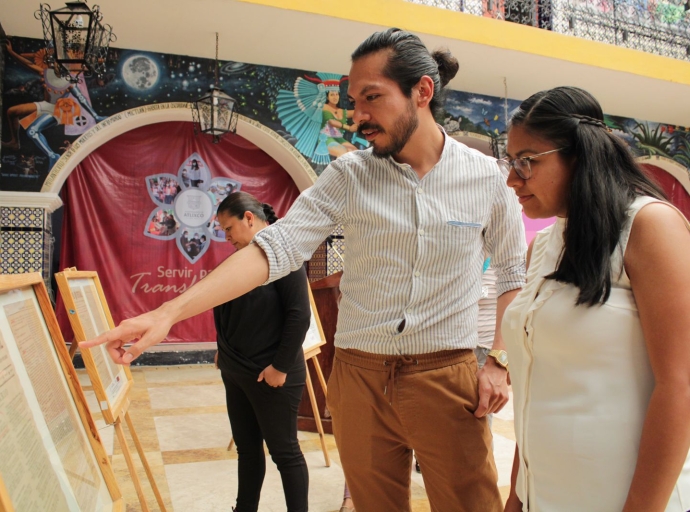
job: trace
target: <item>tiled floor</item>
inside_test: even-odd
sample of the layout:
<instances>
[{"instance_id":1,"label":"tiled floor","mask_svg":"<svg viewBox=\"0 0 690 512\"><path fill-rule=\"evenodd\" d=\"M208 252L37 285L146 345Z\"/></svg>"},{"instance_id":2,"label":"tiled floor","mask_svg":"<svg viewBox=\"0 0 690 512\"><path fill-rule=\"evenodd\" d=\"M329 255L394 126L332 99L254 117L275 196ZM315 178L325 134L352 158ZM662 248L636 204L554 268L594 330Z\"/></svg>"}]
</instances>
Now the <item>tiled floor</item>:
<instances>
[{"instance_id":1,"label":"tiled floor","mask_svg":"<svg viewBox=\"0 0 690 512\"><path fill-rule=\"evenodd\" d=\"M219 372L211 366L187 366L132 368L134 383L130 396L130 415L168 510L179 512L203 512L230 511L235 499L237 480L237 458L235 450L227 451L231 433L226 413L224 392ZM334 512L339 510L344 479L333 437L326 436L332 466L326 468L317 433L299 432L299 438L309 468L310 480L309 509L313 512ZM79 371L80 378L109 454L129 512L142 511L121 449L110 426L104 426L94 394L89 389L88 377L84 371ZM512 408L509 403L493 420L495 458L499 472L499 485L505 499L507 494L515 444L514 440ZM260 512L276 512L286 510L279 474L269 457L267 463L267 472L261 497ZM422 476L412 471L413 511L430 511ZM150 510L159 509L130 438L129 443Z\"/></svg>"}]
</instances>

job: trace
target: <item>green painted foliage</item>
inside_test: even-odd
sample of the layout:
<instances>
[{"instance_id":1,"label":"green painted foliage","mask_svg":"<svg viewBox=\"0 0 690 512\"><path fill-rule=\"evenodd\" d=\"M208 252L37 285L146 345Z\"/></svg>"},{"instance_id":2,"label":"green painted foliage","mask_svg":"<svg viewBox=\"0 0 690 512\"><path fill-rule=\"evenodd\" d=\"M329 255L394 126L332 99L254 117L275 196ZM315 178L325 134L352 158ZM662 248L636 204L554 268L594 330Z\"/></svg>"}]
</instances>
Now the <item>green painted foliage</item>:
<instances>
[{"instance_id":1,"label":"green painted foliage","mask_svg":"<svg viewBox=\"0 0 690 512\"><path fill-rule=\"evenodd\" d=\"M643 123L636 122L636 128L629 133L636 139L638 149L644 154L653 156L657 155L671 158L669 151L671 140L661 129L661 125L657 125L653 132L650 128L648 123Z\"/></svg>"}]
</instances>

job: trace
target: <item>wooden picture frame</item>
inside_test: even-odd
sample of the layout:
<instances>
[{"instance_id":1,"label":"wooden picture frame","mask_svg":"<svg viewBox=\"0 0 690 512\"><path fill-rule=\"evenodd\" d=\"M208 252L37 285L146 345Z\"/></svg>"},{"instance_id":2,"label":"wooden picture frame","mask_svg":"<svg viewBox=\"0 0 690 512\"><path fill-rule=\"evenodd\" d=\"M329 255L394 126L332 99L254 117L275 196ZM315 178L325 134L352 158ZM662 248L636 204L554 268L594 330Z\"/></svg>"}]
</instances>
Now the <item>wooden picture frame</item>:
<instances>
[{"instance_id":1,"label":"wooden picture frame","mask_svg":"<svg viewBox=\"0 0 690 512\"><path fill-rule=\"evenodd\" d=\"M75 343L89 340L115 327L97 272L67 269L54 275L75 337ZM111 425L127 409L129 392L133 384L133 380L129 367L114 363L105 346L101 345L90 349L81 350L82 357L105 421Z\"/></svg>"},{"instance_id":2,"label":"wooden picture frame","mask_svg":"<svg viewBox=\"0 0 690 512\"><path fill-rule=\"evenodd\" d=\"M311 312L311 319L309 328L302 346L306 360L321 352L319 348L327 343L325 337L311 289L308 284L308 289Z\"/></svg>"},{"instance_id":3,"label":"wooden picture frame","mask_svg":"<svg viewBox=\"0 0 690 512\"><path fill-rule=\"evenodd\" d=\"M104 511L124 512L125 506L105 449L88 408L87 402L63 339L41 273L0 276L0 433L0 512L35 510L99 512Z\"/></svg>"},{"instance_id":4,"label":"wooden picture frame","mask_svg":"<svg viewBox=\"0 0 690 512\"><path fill-rule=\"evenodd\" d=\"M127 426L161 512L166 512L166 507L155 480L144 450L128 411L130 405L129 392L133 384L133 379L128 366L114 363L104 344L88 349L82 349L81 353L87 372L106 422L113 425L143 512L148 512L149 508L134 463L124 432L123 421ZM71 268L55 274L56 281L75 336L75 343L89 340L115 327L97 272L93 271L81 271Z\"/></svg>"}]
</instances>

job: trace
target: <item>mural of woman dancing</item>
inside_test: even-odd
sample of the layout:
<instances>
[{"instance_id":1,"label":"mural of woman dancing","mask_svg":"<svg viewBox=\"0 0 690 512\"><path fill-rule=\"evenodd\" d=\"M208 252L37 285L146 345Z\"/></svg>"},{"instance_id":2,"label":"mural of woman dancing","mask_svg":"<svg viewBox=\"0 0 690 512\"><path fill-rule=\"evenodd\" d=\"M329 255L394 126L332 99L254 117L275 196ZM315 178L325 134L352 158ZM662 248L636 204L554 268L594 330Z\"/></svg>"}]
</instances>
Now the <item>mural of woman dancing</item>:
<instances>
[{"instance_id":1,"label":"mural of woman dancing","mask_svg":"<svg viewBox=\"0 0 690 512\"><path fill-rule=\"evenodd\" d=\"M336 158L348 152L357 150L356 142L365 147L369 144L356 136L358 125L352 121L353 110L339 108L340 96L340 85L348 78L338 74L326 73L316 73L316 77L298 77L292 91L282 90L277 93L276 110L283 125L290 134L297 139L296 148L314 163L324 165L330 163L331 157ZM352 133L350 142L344 136L346 132Z\"/></svg>"}]
</instances>

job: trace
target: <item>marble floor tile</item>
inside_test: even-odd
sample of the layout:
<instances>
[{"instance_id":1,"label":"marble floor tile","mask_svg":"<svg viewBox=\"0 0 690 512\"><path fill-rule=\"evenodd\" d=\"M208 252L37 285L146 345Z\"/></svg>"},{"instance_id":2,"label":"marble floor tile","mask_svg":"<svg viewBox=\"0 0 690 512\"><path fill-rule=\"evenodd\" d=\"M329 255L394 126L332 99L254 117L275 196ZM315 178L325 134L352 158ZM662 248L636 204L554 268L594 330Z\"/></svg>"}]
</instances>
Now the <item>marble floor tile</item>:
<instances>
[{"instance_id":1,"label":"marble floor tile","mask_svg":"<svg viewBox=\"0 0 690 512\"><path fill-rule=\"evenodd\" d=\"M509 486L516 444L514 440L509 439L500 435L494 434L494 456L498 474L498 483L499 487L504 486Z\"/></svg>"},{"instance_id":2,"label":"marble floor tile","mask_svg":"<svg viewBox=\"0 0 690 512\"><path fill-rule=\"evenodd\" d=\"M165 409L225 405L225 390L222 384L216 385L180 386L154 387L148 388L150 403L152 409Z\"/></svg>"},{"instance_id":3,"label":"marble floor tile","mask_svg":"<svg viewBox=\"0 0 690 512\"><path fill-rule=\"evenodd\" d=\"M501 418L494 417L492 423L492 431L494 435L501 435L509 439L515 440L514 424L513 421L508 421L500 419Z\"/></svg>"},{"instance_id":4,"label":"marble floor tile","mask_svg":"<svg viewBox=\"0 0 690 512\"><path fill-rule=\"evenodd\" d=\"M228 446L232 434L227 414L223 413L213 414L195 414L172 416L153 417L155 424L161 451L190 450Z\"/></svg>"},{"instance_id":5,"label":"marble floor tile","mask_svg":"<svg viewBox=\"0 0 690 512\"><path fill-rule=\"evenodd\" d=\"M225 403L222 405L198 407L184 407L169 409L162 409L148 410L152 413L151 417L175 416L189 414L205 414L218 413L227 414L227 409Z\"/></svg>"},{"instance_id":6,"label":"marble floor tile","mask_svg":"<svg viewBox=\"0 0 690 512\"><path fill-rule=\"evenodd\" d=\"M298 431L297 434L298 441L302 442L303 441L308 441L316 439L317 440L319 439L319 435L320 434L311 432L303 431Z\"/></svg>"},{"instance_id":7,"label":"marble floor tile","mask_svg":"<svg viewBox=\"0 0 690 512\"><path fill-rule=\"evenodd\" d=\"M123 454L112 456L112 466L126 506L126 512L141 512L143 508L140 503L130 472ZM154 481L164 501L165 507L169 512L175 512L170 499L170 493L160 452L146 452L145 456L153 475ZM132 446L133 464L146 500L148 508L151 512L160 510L150 482L137 453Z\"/></svg>"},{"instance_id":8,"label":"marble floor tile","mask_svg":"<svg viewBox=\"0 0 690 512\"><path fill-rule=\"evenodd\" d=\"M235 502L237 486L237 460L232 460L166 465L165 469L172 503L175 511L194 512L202 512L228 510ZM310 475L309 509L318 512L322 512L338 510L341 502L344 483L342 469L335 463L329 468L324 467L318 453L305 453ZM284 512L285 504L283 491L279 473L271 460L267 458L267 469L258 512Z\"/></svg>"},{"instance_id":9,"label":"marble floor tile","mask_svg":"<svg viewBox=\"0 0 690 512\"><path fill-rule=\"evenodd\" d=\"M413 495L414 493L414 487L415 485L423 489L425 488L423 477L421 473L417 473L414 467L414 458L413 460L413 466L411 472L411 478L413 486Z\"/></svg>"},{"instance_id":10,"label":"marble floor tile","mask_svg":"<svg viewBox=\"0 0 690 512\"><path fill-rule=\"evenodd\" d=\"M494 414L494 417L507 421L514 421L513 406L513 394L511 390L509 393L509 399L508 403L504 406L502 410Z\"/></svg>"},{"instance_id":11,"label":"marble floor tile","mask_svg":"<svg viewBox=\"0 0 690 512\"><path fill-rule=\"evenodd\" d=\"M237 453L235 449L228 450L226 445L222 447L188 450L168 451L162 452L163 461L165 465L172 464L177 464L203 462L224 460L237 458Z\"/></svg>"},{"instance_id":12,"label":"marble floor tile","mask_svg":"<svg viewBox=\"0 0 690 512\"><path fill-rule=\"evenodd\" d=\"M411 505L412 512L430 512L430 506L428 500L424 499L416 499L412 498Z\"/></svg>"},{"instance_id":13,"label":"marble floor tile","mask_svg":"<svg viewBox=\"0 0 690 512\"><path fill-rule=\"evenodd\" d=\"M148 384L157 383L176 383L192 381L217 381L221 383L220 371L214 368L213 365L202 365L204 366L187 367L182 371L174 366L167 366L147 368L142 371Z\"/></svg>"}]
</instances>

